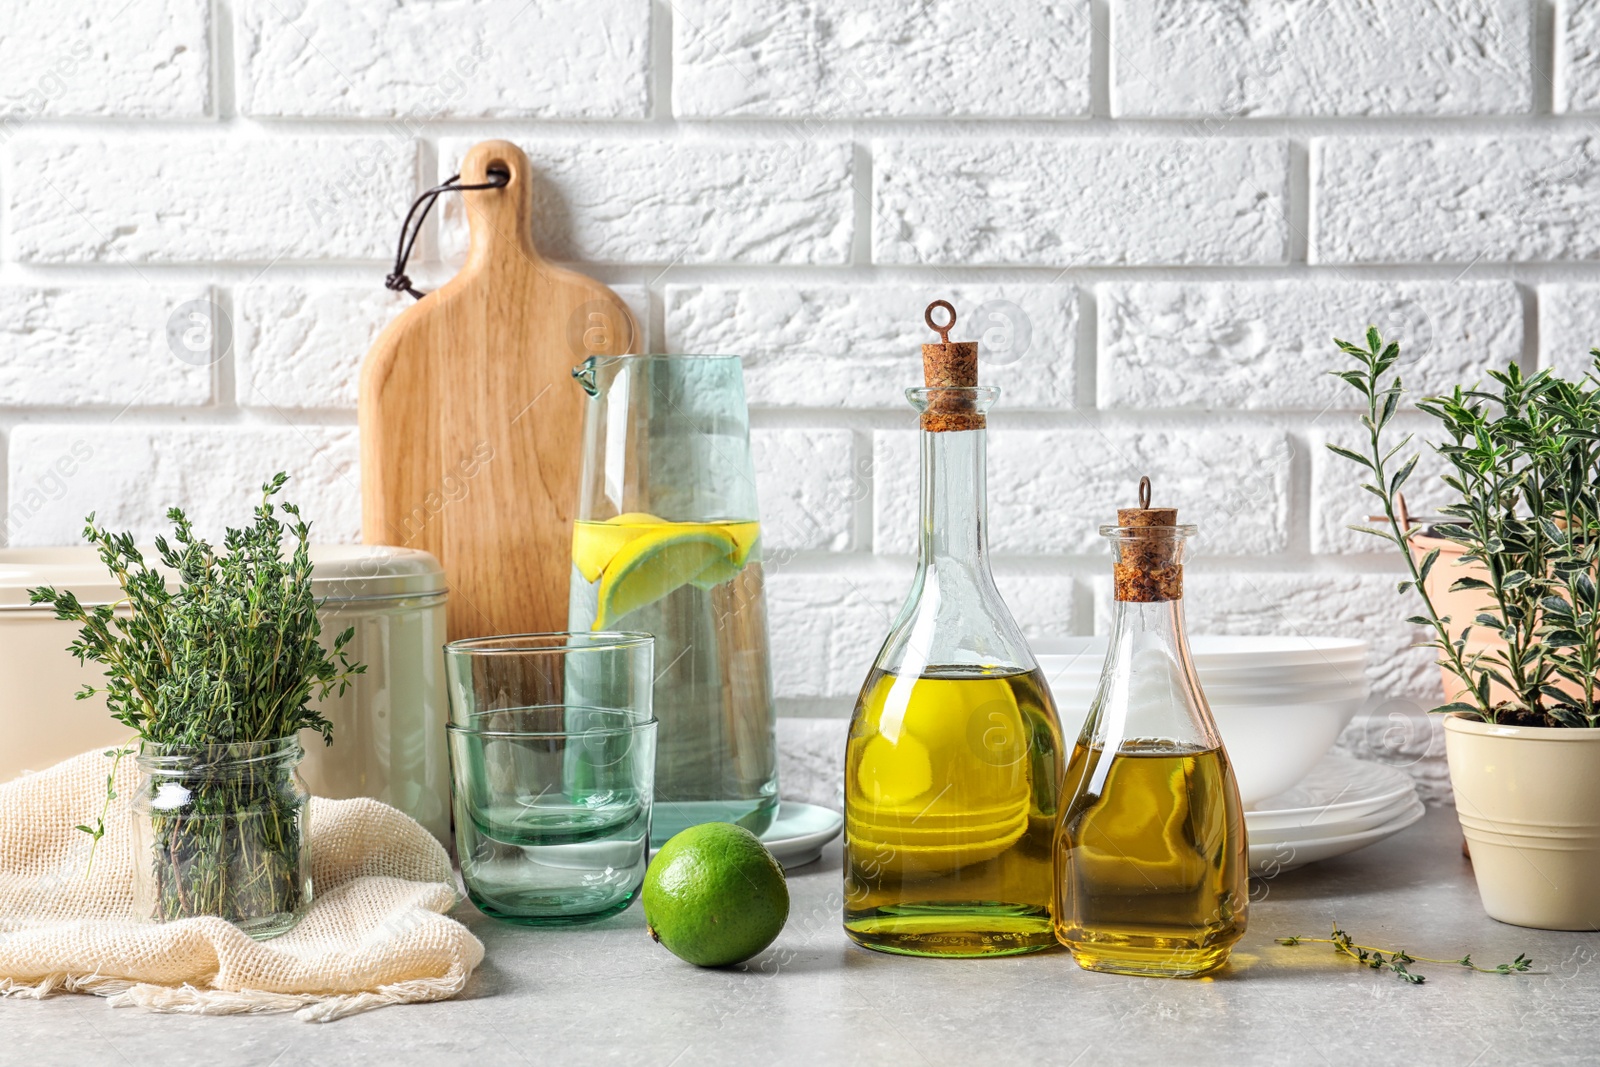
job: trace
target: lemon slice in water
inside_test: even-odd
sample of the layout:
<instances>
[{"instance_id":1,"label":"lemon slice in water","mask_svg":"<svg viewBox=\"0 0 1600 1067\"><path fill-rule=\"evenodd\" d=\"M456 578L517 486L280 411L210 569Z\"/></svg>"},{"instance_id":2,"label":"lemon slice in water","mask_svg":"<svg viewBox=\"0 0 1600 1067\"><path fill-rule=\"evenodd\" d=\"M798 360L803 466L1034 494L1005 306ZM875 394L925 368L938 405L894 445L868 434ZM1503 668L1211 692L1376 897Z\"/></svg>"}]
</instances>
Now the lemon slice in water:
<instances>
[{"instance_id":1,"label":"lemon slice in water","mask_svg":"<svg viewBox=\"0 0 1600 1067\"><path fill-rule=\"evenodd\" d=\"M619 619L672 593L720 563L725 565L738 555L739 547L731 536L717 527L699 524L684 526L666 524L647 528L618 549L599 574L598 603L593 630L605 629Z\"/></svg>"},{"instance_id":2,"label":"lemon slice in water","mask_svg":"<svg viewBox=\"0 0 1600 1067\"><path fill-rule=\"evenodd\" d=\"M620 549L629 542L669 524L663 519L649 513L624 513L599 522L581 521L575 525L573 541L573 561L584 581L591 583L597 580Z\"/></svg>"}]
</instances>

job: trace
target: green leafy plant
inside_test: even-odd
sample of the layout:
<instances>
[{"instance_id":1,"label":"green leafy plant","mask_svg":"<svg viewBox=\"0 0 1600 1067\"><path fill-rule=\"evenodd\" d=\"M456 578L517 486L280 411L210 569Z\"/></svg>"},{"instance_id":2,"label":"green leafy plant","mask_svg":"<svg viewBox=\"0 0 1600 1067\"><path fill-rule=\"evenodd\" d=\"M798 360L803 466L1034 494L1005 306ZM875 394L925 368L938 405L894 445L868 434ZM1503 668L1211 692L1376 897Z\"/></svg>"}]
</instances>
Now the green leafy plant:
<instances>
[{"instance_id":1,"label":"green leafy plant","mask_svg":"<svg viewBox=\"0 0 1600 1067\"><path fill-rule=\"evenodd\" d=\"M310 527L294 504L281 504L287 524L271 502L288 478L281 472L265 484L251 527L227 530L221 553L197 535L182 509L169 510L174 538L154 541L162 570L148 565L130 533L113 534L88 517L84 534L123 592L117 603L85 607L71 591L45 587L30 589L31 603L52 605L56 617L80 625L68 651L105 669L104 686L83 686L79 700L104 692L111 715L137 735L138 748L150 754L193 753L194 770L183 783L191 798L185 813L153 817L156 841L152 850L162 918L191 914L250 915L276 911L300 885L299 799L282 779L287 772L262 765L241 774L236 763L250 745L293 738L301 729L316 729L331 744L332 726L311 703L347 686L365 666L350 662L345 650L354 628L342 632L325 651L311 582ZM117 763L136 749L131 745L109 751L106 805L95 825L78 827L99 843L114 790ZM238 870L241 855L254 870Z\"/></svg>"},{"instance_id":2,"label":"green leafy plant","mask_svg":"<svg viewBox=\"0 0 1600 1067\"><path fill-rule=\"evenodd\" d=\"M1568 727L1600 727L1600 590L1595 579L1600 570L1600 349L1594 350L1596 372L1575 383L1546 370L1526 377L1516 365L1488 372L1496 390L1456 387L1451 394L1420 399L1416 407L1439 422L1446 440L1434 446L1449 466L1443 480L1458 499L1440 510L1448 520L1431 528L1433 534L1463 546L1462 564L1479 564L1485 577L1461 576L1449 588L1483 593L1490 606L1464 625L1438 612L1425 582L1440 558L1437 547L1416 559L1410 542L1421 530L1403 521L1398 497L1420 460L1409 434L1390 446L1384 436L1405 392L1398 372L1400 346L1369 328L1365 347L1336 339L1335 344L1358 365L1335 374L1365 397L1367 448L1361 452L1329 444L1332 451L1364 468L1371 477L1362 486L1382 503L1387 528L1351 527L1393 542L1401 551L1411 571L1398 590L1418 594L1425 610L1407 621L1429 628L1442 667L1463 682L1462 697L1434 710L1472 715L1485 721ZM1500 637L1499 647L1469 653L1467 637L1478 626ZM1493 685L1510 695L1496 699Z\"/></svg>"},{"instance_id":3,"label":"green leafy plant","mask_svg":"<svg viewBox=\"0 0 1600 1067\"><path fill-rule=\"evenodd\" d=\"M1469 953L1458 959L1415 957L1402 950L1389 950L1356 944L1351 936L1334 923L1330 938L1310 938L1299 936L1280 937L1275 940L1279 945L1294 946L1306 943L1331 944L1336 952L1374 970L1387 969L1409 984L1420 985L1425 983L1426 977L1410 970L1408 965L1419 962L1459 965L1480 973L1498 974L1529 973L1534 961L1522 952L1511 962L1489 967L1481 967L1473 963Z\"/></svg>"}]
</instances>

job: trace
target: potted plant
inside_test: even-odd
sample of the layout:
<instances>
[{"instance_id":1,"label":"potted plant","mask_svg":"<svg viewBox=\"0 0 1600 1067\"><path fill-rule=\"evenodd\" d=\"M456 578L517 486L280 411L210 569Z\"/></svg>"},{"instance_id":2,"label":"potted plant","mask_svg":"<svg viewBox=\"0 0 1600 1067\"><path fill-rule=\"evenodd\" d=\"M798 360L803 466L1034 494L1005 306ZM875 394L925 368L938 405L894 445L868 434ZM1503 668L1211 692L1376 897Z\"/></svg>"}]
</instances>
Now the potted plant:
<instances>
[{"instance_id":1,"label":"potted plant","mask_svg":"<svg viewBox=\"0 0 1600 1067\"><path fill-rule=\"evenodd\" d=\"M1460 550L1448 556L1439 543L1413 552L1423 531L1408 524L1398 495L1418 464L1409 435L1390 445L1384 435L1404 392L1396 372L1400 348L1369 329L1365 346L1335 342L1358 366L1335 373L1366 398L1367 449L1329 448L1370 473L1365 488L1382 502L1387 528L1354 527L1389 540L1401 549L1410 571L1398 590L1418 595L1424 610L1407 621L1427 628L1447 676L1446 747L1457 808L1484 906L1491 917L1519 925L1555 929L1600 929L1600 585L1600 350L1594 351L1596 372L1575 383L1546 370L1525 377L1515 365L1490 373L1494 389L1465 388L1419 401L1418 408L1439 422L1445 441L1434 446L1447 463L1444 481L1456 498L1430 533ZM1443 588L1478 608L1471 619L1454 618L1439 596L1441 561L1455 576Z\"/></svg>"},{"instance_id":2,"label":"potted plant","mask_svg":"<svg viewBox=\"0 0 1600 1067\"><path fill-rule=\"evenodd\" d=\"M257 938L272 937L294 926L311 901L310 859L306 841L308 793L298 773L301 728L318 729L331 744L331 724L311 707L312 700L344 688L365 667L349 662L344 650L354 631L346 630L325 651L311 586L309 527L293 504L280 506L294 521L285 525L270 500L288 479L282 472L265 485L252 527L227 530L222 553L196 535L188 518L176 507L167 513L175 528L173 543L157 537L156 550L165 573L148 565L130 534L111 534L89 516L84 533L124 592L118 604L84 606L72 592L45 587L30 590L31 601L52 605L58 617L81 625L69 651L106 669L105 695L114 718L135 732L138 743L111 751L106 804L95 826L79 826L97 842L103 837L119 760L135 754L142 777L130 804L133 816L135 912L160 922L201 915L221 916ZM80 700L98 691L85 685ZM286 534L294 547L285 559Z\"/></svg>"}]
</instances>

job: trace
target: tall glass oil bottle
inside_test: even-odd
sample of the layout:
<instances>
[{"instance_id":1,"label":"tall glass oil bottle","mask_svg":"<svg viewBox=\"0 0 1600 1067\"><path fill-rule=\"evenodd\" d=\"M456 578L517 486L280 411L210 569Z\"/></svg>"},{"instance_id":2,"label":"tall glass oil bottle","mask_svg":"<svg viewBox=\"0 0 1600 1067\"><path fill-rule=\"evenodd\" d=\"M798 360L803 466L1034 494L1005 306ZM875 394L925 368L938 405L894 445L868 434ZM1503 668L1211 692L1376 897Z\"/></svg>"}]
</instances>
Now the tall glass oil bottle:
<instances>
[{"instance_id":1,"label":"tall glass oil bottle","mask_svg":"<svg viewBox=\"0 0 1600 1067\"><path fill-rule=\"evenodd\" d=\"M1150 508L1148 478L1140 484L1140 507L1118 510L1118 525L1101 527L1115 554L1115 617L1097 695L1068 764L1062 815L1056 842L1056 934L1081 966L1093 970L1167 977L1196 977L1221 967L1245 929L1248 898L1247 844L1236 780L1191 662L1183 618L1182 551L1196 527L1177 525L1177 510Z\"/></svg>"},{"instance_id":2,"label":"tall glass oil bottle","mask_svg":"<svg viewBox=\"0 0 1600 1067\"><path fill-rule=\"evenodd\" d=\"M1063 764L1059 721L1046 682L992 580L985 545L985 413L999 390L977 386L977 344L947 341L955 310L942 300L929 308L927 323L943 335L943 343L922 346L927 387L907 390L922 428L920 559L911 590L862 688L852 719L846 758L846 847L844 923L848 936L861 946L897 954L956 957L1009 955L1053 947L1051 850ZM949 309L950 325L934 326L933 308Z\"/></svg>"}]
</instances>

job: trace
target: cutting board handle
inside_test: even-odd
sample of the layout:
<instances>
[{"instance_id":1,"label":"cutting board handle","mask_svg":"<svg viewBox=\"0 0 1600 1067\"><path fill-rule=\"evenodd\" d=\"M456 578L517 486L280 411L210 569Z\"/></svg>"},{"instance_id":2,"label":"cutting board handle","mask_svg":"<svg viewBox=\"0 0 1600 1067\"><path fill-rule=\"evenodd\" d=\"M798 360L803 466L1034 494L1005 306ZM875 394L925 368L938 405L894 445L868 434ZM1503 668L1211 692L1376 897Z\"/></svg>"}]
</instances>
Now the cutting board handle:
<instances>
[{"instance_id":1,"label":"cutting board handle","mask_svg":"<svg viewBox=\"0 0 1600 1067\"><path fill-rule=\"evenodd\" d=\"M462 160L460 172L463 184L476 184L488 181L491 169L509 172L509 182L504 187L467 191L462 194L470 231L470 243L467 268L491 268L494 260L510 251L519 252L536 263L544 262L532 241L532 168L527 156L517 145L505 140L489 140L474 145Z\"/></svg>"}]
</instances>

